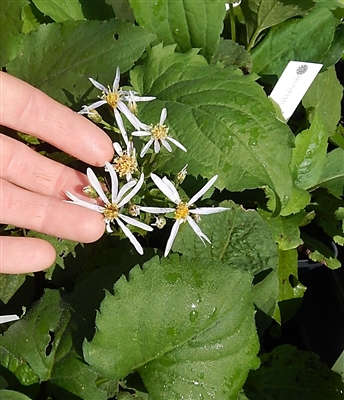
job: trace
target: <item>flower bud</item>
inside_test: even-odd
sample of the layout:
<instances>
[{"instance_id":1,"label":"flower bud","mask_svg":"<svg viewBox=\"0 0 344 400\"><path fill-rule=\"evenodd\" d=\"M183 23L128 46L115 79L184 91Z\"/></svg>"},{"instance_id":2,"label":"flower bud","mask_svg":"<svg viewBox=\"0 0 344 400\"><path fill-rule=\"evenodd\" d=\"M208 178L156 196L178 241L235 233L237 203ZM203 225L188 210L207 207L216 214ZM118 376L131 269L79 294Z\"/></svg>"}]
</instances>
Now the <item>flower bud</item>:
<instances>
[{"instance_id":1,"label":"flower bud","mask_svg":"<svg viewBox=\"0 0 344 400\"><path fill-rule=\"evenodd\" d=\"M91 186L85 186L82 190L85 195L93 199L95 199L99 198L99 196L96 190Z\"/></svg>"}]
</instances>

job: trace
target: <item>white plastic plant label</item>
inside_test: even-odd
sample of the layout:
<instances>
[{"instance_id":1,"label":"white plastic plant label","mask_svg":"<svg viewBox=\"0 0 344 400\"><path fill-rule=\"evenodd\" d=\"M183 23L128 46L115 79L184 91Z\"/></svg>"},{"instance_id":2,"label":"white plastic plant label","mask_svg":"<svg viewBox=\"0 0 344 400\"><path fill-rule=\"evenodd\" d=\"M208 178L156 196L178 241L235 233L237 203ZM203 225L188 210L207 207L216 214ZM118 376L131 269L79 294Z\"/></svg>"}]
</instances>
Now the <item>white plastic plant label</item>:
<instances>
[{"instance_id":1,"label":"white plastic plant label","mask_svg":"<svg viewBox=\"0 0 344 400\"><path fill-rule=\"evenodd\" d=\"M117 18L125 20L131 22L135 22L135 18L132 10L129 3L129 0L105 0L106 4L111 5Z\"/></svg>"},{"instance_id":2,"label":"white plastic plant label","mask_svg":"<svg viewBox=\"0 0 344 400\"><path fill-rule=\"evenodd\" d=\"M283 117L287 120L290 118L293 113L322 67L322 64L296 61L290 61L281 76L270 95L270 97L278 104L281 109Z\"/></svg>"},{"instance_id":3,"label":"white plastic plant label","mask_svg":"<svg viewBox=\"0 0 344 400\"><path fill-rule=\"evenodd\" d=\"M14 321L19 320L19 316L15 315L2 315L4 316L0 316L0 324L6 323Z\"/></svg>"}]
</instances>

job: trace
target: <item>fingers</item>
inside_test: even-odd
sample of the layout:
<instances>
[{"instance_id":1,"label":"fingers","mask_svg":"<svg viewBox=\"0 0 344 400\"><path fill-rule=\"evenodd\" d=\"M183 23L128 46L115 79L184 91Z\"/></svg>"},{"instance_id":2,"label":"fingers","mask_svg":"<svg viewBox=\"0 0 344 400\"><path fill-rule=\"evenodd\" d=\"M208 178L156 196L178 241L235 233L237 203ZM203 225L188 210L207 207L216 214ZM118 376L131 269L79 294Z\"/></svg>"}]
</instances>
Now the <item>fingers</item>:
<instances>
[{"instance_id":1,"label":"fingers","mask_svg":"<svg viewBox=\"0 0 344 400\"><path fill-rule=\"evenodd\" d=\"M113 157L113 149L111 140L102 130L97 127L90 121L55 101L45 94L26 83L3 72L0 72L0 124L22 132L30 134L46 141L79 159L89 164L97 166L102 166Z\"/></svg>"},{"instance_id":2,"label":"fingers","mask_svg":"<svg viewBox=\"0 0 344 400\"><path fill-rule=\"evenodd\" d=\"M54 262L56 255L53 246L43 240L34 238L2 237L0 237L0 273L5 273L18 274L38 271L50 267Z\"/></svg>"},{"instance_id":3,"label":"fingers","mask_svg":"<svg viewBox=\"0 0 344 400\"><path fill-rule=\"evenodd\" d=\"M31 192L16 186L6 180L0 179L0 223L9 224L24 228L30 229L58 237L75 241L88 243L96 240L100 238L104 232L104 224L102 214L71 204L62 201L58 199Z\"/></svg>"},{"instance_id":4,"label":"fingers","mask_svg":"<svg viewBox=\"0 0 344 400\"><path fill-rule=\"evenodd\" d=\"M0 134L0 149L1 153L0 162L0 177L21 187L44 195L56 197L61 199L66 198L64 192L69 191L80 195L83 187L89 184L87 177L83 174L68 167L40 155L22 143L6 136Z\"/></svg>"}]
</instances>

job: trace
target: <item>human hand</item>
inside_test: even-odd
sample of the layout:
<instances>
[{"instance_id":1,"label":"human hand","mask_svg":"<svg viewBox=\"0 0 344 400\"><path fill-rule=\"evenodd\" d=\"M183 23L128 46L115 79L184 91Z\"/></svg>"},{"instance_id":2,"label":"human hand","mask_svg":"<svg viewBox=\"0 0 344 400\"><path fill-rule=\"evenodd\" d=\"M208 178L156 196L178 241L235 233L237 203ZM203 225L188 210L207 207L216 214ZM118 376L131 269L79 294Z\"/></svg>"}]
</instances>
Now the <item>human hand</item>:
<instances>
[{"instance_id":1,"label":"human hand","mask_svg":"<svg viewBox=\"0 0 344 400\"><path fill-rule=\"evenodd\" d=\"M88 185L87 177L81 173L38 154L24 144L0 133L0 223L13 225L37 231L62 238L86 243L97 240L104 233L104 224L101 214L62 201L65 197L64 192L69 191L80 196L84 186ZM0 71L0 125L30 134L51 144L87 163L96 166L102 166L113 157L113 148L111 140L105 133L88 120L50 98L45 94L26 83ZM38 271L50 266L55 261L55 249L43 239L0 236L0 273L18 273Z\"/></svg>"}]
</instances>

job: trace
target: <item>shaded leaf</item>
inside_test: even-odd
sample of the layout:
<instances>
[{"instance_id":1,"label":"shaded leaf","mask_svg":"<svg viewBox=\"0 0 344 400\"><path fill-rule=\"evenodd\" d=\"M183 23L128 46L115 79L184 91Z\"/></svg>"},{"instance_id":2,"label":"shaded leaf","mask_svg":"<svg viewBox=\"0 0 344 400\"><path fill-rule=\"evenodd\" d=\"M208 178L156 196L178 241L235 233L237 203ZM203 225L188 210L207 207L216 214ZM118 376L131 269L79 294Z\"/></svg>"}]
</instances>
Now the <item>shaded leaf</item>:
<instances>
[{"instance_id":1,"label":"shaded leaf","mask_svg":"<svg viewBox=\"0 0 344 400\"><path fill-rule=\"evenodd\" d=\"M220 62L227 66L235 66L240 68L247 73L251 71L252 66L252 62L250 53L242 46L235 42L231 40L221 38L216 51L211 60L211 64L216 64L216 62Z\"/></svg>"},{"instance_id":2,"label":"shaded leaf","mask_svg":"<svg viewBox=\"0 0 344 400\"><path fill-rule=\"evenodd\" d=\"M278 306L279 284L278 276L277 271L273 270L263 280L255 284L252 288L252 293L255 305L268 316L273 317L276 312Z\"/></svg>"},{"instance_id":3,"label":"shaded leaf","mask_svg":"<svg viewBox=\"0 0 344 400\"><path fill-rule=\"evenodd\" d=\"M2 400L30 400L30 398L25 395L21 393L10 390L0 390L0 396Z\"/></svg>"},{"instance_id":4,"label":"shaded leaf","mask_svg":"<svg viewBox=\"0 0 344 400\"><path fill-rule=\"evenodd\" d=\"M291 20L272 28L261 42L252 50L253 67L253 71L261 75L275 75L280 76L290 60L299 61L316 62L320 62L329 50L333 40L334 34L337 24L337 20L328 9L320 8L313 11L303 18ZM309 43L316 43L316 46L310 46Z\"/></svg>"},{"instance_id":5,"label":"shaded leaf","mask_svg":"<svg viewBox=\"0 0 344 400\"><path fill-rule=\"evenodd\" d=\"M255 371L251 371L244 388L246 394L250 400L303 400L307 399L318 400L341 400L344 388L344 384L341 379L340 375L330 370L324 363L320 361L319 356L313 353L301 351L290 345L284 345L276 348L270 353L261 356L262 363L259 369Z\"/></svg>"},{"instance_id":6,"label":"shaded leaf","mask_svg":"<svg viewBox=\"0 0 344 400\"><path fill-rule=\"evenodd\" d=\"M92 341L84 344L84 354L86 361L104 376L113 379L122 378L135 369L139 372L152 399L177 399L184 395L184 400L203 397L209 399L236 399L237 394L246 378L249 368L257 368L256 353L259 348L255 331L253 306L250 294L250 276L219 262L175 257L161 260L154 258L144 265L143 271L138 266L131 270L129 282L123 276L115 285L115 296L108 294L102 303L96 320L97 330Z\"/></svg>"},{"instance_id":7,"label":"shaded leaf","mask_svg":"<svg viewBox=\"0 0 344 400\"><path fill-rule=\"evenodd\" d=\"M343 88L337 78L335 68L331 67L319 74L315 79L311 86L308 90L302 101L303 105L307 109L309 116L309 120L313 123L316 119L317 116L319 116L325 130L328 135L332 135L334 132L341 115L341 101L343 94Z\"/></svg>"},{"instance_id":8,"label":"shaded leaf","mask_svg":"<svg viewBox=\"0 0 344 400\"><path fill-rule=\"evenodd\" d=\"M47 15L57 22L61 22L69 20L73 20L75 21L85 19L82 11L82 7L79 0L32 0L35 5L43 14Z\"/></svg>"},{"instance_id":9,"label":"shaded leaf","mask_svg":"<svg viewBox=\"0 0 344 400\"><path fill-rule=\"evenodd\" d=\"M202 216L200 227L213 244L205 246L187 223L180 229L173 245L173 251L179 252L190 257L200 257L207 259L220 260L226 264L234 263L239 269L255 274L263 270L270 269L276 269L277 263L277 250L275 241L273 240L268 226L259 214L254 210L247 210L229 200L219 204L223 207L228 207L228 211L221 213Z\"/></svg>"},{"instance_id":10,"label":"shaded leaf","mask_svg":"<svg viewBox=\"0 0 344 400\"><path fill-rule=\"evenodd\" d=\"M215 53L220 36L223 29L223 22L226 12L223 0L161 0L157 1L153 0L130 0L130 4L133 9L137 23L156 35L157 39L155 44L162 42L166 45L177 44L177 50L185 53L194 48L200 49L200 53L210 60L212 55Z\"/></svg>"},{"instance_id":11,"label":"shaded leaf","mask_svg":"<svg viewBox=\"0 0 344 400\"><path fill-rule=\"evenodd\" d=\"M293 137L287 125L277 120L273 106L260 86L255 83L252 75L243 76L239 70L235 69L204 65L197 56L190 53L185 55L173 53L174 48L157 46L149 54L145 65L134 70L134 82L143 82L137 86L145 93L156 95L158 100L147 103L140 112L140 117L147 123L156 123L159 119L162 107L167 107L168 115L166 120L172 136L177 138L187 149L188 153L175 149L172 157L163 164L163 173L178 173L182 165L189 164L188 173L195 176L199 174L207 179L219 173L216 186L221 189L225 187L231 191L241 191L248 188L255 188L267 185L274 189L284 205L292 187L291 174L289 167Z\"/></svg>"},{"instance_id":12,"label":"shaded leaf","mask_svg":"<svg viewBox=\"0 0 344 400\"><path fill-rule=\"evenodd\" d=\"M248 48L251 49L255 44L256 40L261 32L266 29L276 25L286 20L296 16L304 15L314 4L312 0L305 0L301 2L298 0L244 0L241 4L241 8L245 18L247 36L247 40L249 43Z\"/></svg>"},{"instance_id":13,"label":"shaded leaf","mask_svg":"<svg viewBox=\"0 0 344 400\"><path fill-rule=\"evenodd\" d=\"M127 71L142 54L145 48L153 38L152 34L147 33L141 28L119 20L110 20L105 22L90 21L65 22L61 24L52 23L47 25L42 25L36 30L27 35L22 44L20 54L8 67L8 72L28 82L62 103L73 103L81 101L81 97L86 96L86 91L90 92L92 86L87 77L93 77L106 85L112 84L117 66L121 67L121 72ZM94 88L94 96L99 95Z\"/></svg>"},{"instance_id":14,"label":"shaded leaf","mask_svg":"<svg viewBox=\"0 0 344 400\"><path fill-rule=\"evenodd\" d=\"M308 254L309 259L317 263L321 263L331 269L337 269L341 266L341 262L336 258L334 253L333 248L331 249L325 244L321 241L303 232L302 237L304 242L308 249L307 256Z\"/></svg>"},{"instance_id":15,"label":"shaded leaf","mask_svg":"<svg viewBox=\"0 0 344 400\"><path fill-rule=\"evenodd\" d=\"M16 1L6 0L0 0L0 24L1 28L0 43L0 66L3 67L10 61L15 58L18 52L24 36L21 32L23 27L23 22L21 19L21 14L24 6L28 4L28 0L20 0Z\"/></svg>"},{"instance_id":16,"label":"shaded leaf","mask_svg":"<svg viewBox=\"0 0 344 400\"><path fill-rule=\"evenodd\" d=\"M338 148L328 153L323 172L320 178L315 187L319 187L319 186L327 188L332 195L339 197L344 195L344 151L342 148Z\"/></svg>"},{"instance_id":17,"label":"shaded leaf","mask_svg":"<svg viewBox=\"0 0 344 400\"><path fill-rule=\"evenodd\" d=\"M318 181L323 172L326 161L328 132L324 127L320 116L317 114L310 128L298 134L296 137L291 166L295 181L295 184L302 189L308 189L315 185Z\"/></svg>"}]
</instances>

